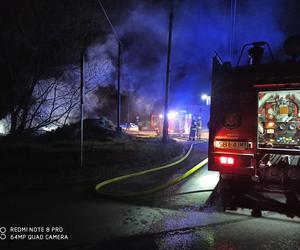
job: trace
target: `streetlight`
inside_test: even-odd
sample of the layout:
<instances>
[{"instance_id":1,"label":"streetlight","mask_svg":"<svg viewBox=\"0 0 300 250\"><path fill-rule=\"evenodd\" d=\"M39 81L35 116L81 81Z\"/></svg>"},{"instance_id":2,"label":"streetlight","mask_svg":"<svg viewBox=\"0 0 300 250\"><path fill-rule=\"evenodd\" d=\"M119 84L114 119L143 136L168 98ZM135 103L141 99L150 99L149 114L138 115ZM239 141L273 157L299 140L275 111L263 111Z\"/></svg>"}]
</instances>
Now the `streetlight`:
<instances>
[{"instance_id":1,"label":"streetlight","mask_svg":"<svg viewBox=\"0 0 300 250\"><path fill-rule=\"evenodd\" d=\"M201 97L202 100L206 102L206 105L210 105L211 101L211 96L210 96L206 94L202 94Z\"/></svg>"},{"instance_id":2,"label":"streetlight","mask_svg":"<svg viewBox=\"0 0 300 250\"><path fill-rule=\"evenodd\" d=\"M202 100L206 100L208 96L207 94L202 94L201 98Z\"/></svg>"}]
</instances>

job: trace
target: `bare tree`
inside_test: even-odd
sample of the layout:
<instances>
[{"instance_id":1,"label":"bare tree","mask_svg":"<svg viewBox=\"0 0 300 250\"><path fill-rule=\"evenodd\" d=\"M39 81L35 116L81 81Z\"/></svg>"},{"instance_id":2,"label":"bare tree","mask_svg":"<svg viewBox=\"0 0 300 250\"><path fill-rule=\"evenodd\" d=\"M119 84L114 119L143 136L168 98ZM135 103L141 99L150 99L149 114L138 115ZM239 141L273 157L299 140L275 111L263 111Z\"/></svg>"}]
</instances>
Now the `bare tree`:
<instances>
[{"instance_id":1,"label":"bare tree","mask_svg":"<svg viewBox=\"0 0 300 250\"><path fill-rule=\"evenodd\" d=\"M99 12L94 1L74 0L64 4L60 0L48 1L40 1L36 0L26 1L11 0L2 5L1 9L0 36L0 62L1 84L2 89L0 93L0 119L10 117L10 134L18 134L48 125L52 122L58 122L67 121L72 112L78 90L71 88L58 80L43 82L40 79L59 78L66 65L75 65L79 63L79 55L97 36L101 35L101 20Z\"/></svg>"},{"instance_id":2,"label":"bare tree","mask_svg":"<svg viewBox=\"0 0 300 250\"><path fill-rule=\"evenodd\" d=\"M79 87L74 87L70 84L59 81L55 79L45 80L38 84L34 93L34 98L35 102L30 108L27 118L25 130L33 131L45 127L50 126L58 126L66 123L71 113L78 104L79 102Z\"/></svg>"}]
</instances>

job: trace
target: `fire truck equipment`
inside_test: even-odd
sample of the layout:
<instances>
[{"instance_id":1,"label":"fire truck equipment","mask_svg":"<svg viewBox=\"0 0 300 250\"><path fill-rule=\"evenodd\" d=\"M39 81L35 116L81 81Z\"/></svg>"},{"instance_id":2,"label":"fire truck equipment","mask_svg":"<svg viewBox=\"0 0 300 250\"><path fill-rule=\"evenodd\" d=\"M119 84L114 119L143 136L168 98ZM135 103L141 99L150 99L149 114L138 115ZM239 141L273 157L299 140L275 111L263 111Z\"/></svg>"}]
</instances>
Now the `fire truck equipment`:
<instances>
[{"instance_id":1,"label":"fire truck equipment","mask_svg":"<svg viewBox=\"0 0 300 250\"><path fill-rule=\"evenodd\" d=\"M290 60L286 62L275 62L268 43L264 42L255 42L247 44L243 47L236 67L232 67L230 62L223 62L218 55L214 57L213 64L210 129L209 140L209 159L208 166L209 170L219 171L222 177L236 176L235 178L244 178L255 179L261 182L269 182L281 185L295 185L300 186L300 63L295 60ZM244 49L248 46L253 46L248 50L250 59L249 65L239 65ZM268 47L272 60L268 63L263 58L264 46ZM298 47L289 45L289 50L296 50L289 53L294 55L299 52Z\"/></svg>"}]
</instances>

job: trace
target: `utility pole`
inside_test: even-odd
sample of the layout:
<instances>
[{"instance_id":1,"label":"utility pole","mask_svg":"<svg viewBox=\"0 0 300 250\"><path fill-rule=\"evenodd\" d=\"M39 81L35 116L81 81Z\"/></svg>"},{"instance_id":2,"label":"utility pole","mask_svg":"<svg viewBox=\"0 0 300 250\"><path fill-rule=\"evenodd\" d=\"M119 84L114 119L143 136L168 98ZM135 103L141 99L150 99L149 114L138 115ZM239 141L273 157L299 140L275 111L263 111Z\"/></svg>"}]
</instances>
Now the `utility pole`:
<instances>
[{"instance_id":1,"label":"utility pole","mask_svg":"<svg viewBox=\"0 0 300 250\"><path fill-rule=\"evenodd\" d=\"M130 118L130 110L129 112L130 106L130 102L129 104L130 98L130 93L128 90L127 95L127 130L129 128Z\"/></svg>"},{"instance_id":2,"label":"utility pole","mask_svg":"<svg viewBox=\"0 0 300 250\"><path fill-rule=\"evenodd\" d=\"M80 167L83 167L83 134L83 125L84 107L84 48L81 53L80 60Z\"/></svg>"},{"instance_id":3,"label":"utility pole","mask_svg":"<svg viewBox=\"0 0 300 250\"><path fill-rule=\"evenodd\" d=\"M117 84L117 131L120 135L121 133L120 121L121 111L121 97L120 88L121 70L121 43L122 42L118 41L118 67Z\"/></svg>"},{"instance_id":4,"label":"utility pole","mask_svg":"<svg viewBox=\"0 0 300 250\"><path fill-rule=\"evenodd\" d=\"M167 143L168 139L168 106L169 92L169 88L170 68L171 54L172 40L172 36L173 16L173 5L172 0L171 1L171 6L169 16L169 26L168 45L167 63L166 74L165 92L164 109L164 113L163 132L163 137L162 139L163 143Z\"/></svg>"},{"instance_id":5,"label":"utility pole","mask_svg":"<svg viewBox=\"0 0 300 250\"><path fill-rule=\"evenodd\" d=\"M237 0L231 0L230 3L230 29L229 46L229 56L231 61L233 61L234 53L235 38L236 34L236 14L237 4Z\"/></svg>"}]
</instances>

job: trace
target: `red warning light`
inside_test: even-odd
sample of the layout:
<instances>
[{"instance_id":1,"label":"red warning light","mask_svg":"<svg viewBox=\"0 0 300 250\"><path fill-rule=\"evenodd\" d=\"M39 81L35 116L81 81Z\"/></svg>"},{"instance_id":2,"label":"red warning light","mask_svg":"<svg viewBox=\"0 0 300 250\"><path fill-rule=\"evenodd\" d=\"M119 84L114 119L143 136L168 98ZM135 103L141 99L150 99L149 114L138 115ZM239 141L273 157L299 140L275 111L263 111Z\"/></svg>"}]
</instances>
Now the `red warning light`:
<instances>
[{"instance_id":1,"label":"red warning light","mask_svg":"<svg viewBox=\"0 0 300 250\"><path fill-rule=\"evenodd\" d=\"M234 159L232 157L228 157L227 159L227 163L231 165L235 164L234 163Z\"/></svg>"},{"instance_id":2,"label":"red warning light","mask_svg":"<svg viewBox=\"0 0 300 250\"><path fill-rule=\"evenodd\" d=\"M220 163L222 164L226 164L227 162L227 157L222 156L221 158L220 156Z\"/></svg>"},{"instance_id":3,"label":"red warning light","mask_svg":"<svg viewBox=\"0 0 300 250\"><path fill-rule=\"evenodd\" d=\"M233 165L234 163L234 158L230 157L222 156L218 159L220 159L220 164L225 165Z\"/></svg>"}]
</instances>

